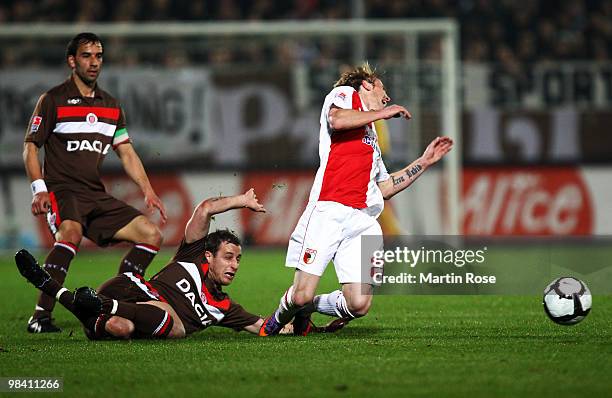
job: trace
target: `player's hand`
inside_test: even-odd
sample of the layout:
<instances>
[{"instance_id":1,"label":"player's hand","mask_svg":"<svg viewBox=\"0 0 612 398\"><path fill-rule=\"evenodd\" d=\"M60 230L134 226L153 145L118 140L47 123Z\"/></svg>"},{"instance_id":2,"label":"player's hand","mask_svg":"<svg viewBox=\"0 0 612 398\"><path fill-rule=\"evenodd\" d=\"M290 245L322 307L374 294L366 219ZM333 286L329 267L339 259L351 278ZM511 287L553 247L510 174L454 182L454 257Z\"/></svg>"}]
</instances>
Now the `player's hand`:
<instances>
[{"instance_id":1,"label":"player's hand","mask_svg":"<svg viewBox=\"0 0 612 398\"><path fill-rule=\"evenodd\" d=\"M329 322L323 326L317 326L311 322L311 329L310 333L334 333L340 330L346 326L350 321L350 319L342 318L338 318ZM292 321L283 327L279 333L281 335L294 335L294 328L293 321Z\"/></svg>"},{"instance_id":2,"label":"player's hand","mask_svg":"<svg viewBox=\"0 0 612 398\"><path fill-rule=\"evenodd\" d=\"M157 195L153 192L145 195L145 204L148 210L153 214L156 208L159 211L161 218L162 223L166 223L167 219L166 211L164 206L162 202Z\"/></svg>"},{"instance_id":3,"label":"player's hand","mask_svg":"<svg viewBox=\"0 0 612 398\"><path fill-rule=\"evenodd\" d=\"M39 192L35 194L32 200L31 209L32 214L36 216L47 213L47 211L51 208L51 204L50 197L48 192Z\"/></svg>"},{"instance_id":4,"label":"player's hand","mask_svg":"<svg viewBox=\"0 0 612 398\"><path fill-rule=\"evenodd\" d=\"M428 146L424 152L422 158L425 162L429 165L433 164L437 162L451 150L453 146L453 141L448 137L444 136L435 138Z\"/></svg>"},{"instance_id":5,"label":"player's hand","mask_svg":"<svg viewBox=\"0 0 612 398\"><path fill-rule=\"evenodd\" d=\"M402 106L395 104L384 108L381 110L384 119L397 118L402 117L407 120L411 119L413 117L408 110Z\"/></svg>"},{"instance_id":6,"label":"player's hand","mask_svg":"<svg viewBox=\"0 0 612 398\"><path fill-rule=\"evenodd\" d=\"M254 191L254 188L252 188L243 194L245 200L244 205L244 207L246 207L254 211L259 212L266 212L266 210L262 204L260 204L258 200Z\"/></svg>"},{"instance_id":7,"label":"player's hand","mask_svg":"<svg viewBox=\"0 0 612 398\"><path fill-rule=\"evenodd\" d=\"M281 335L293 335L293 324L294 323L290 322L283 327L279 333Z\"/></svg>"},{"instance_id":8,"label":"player's hand","mask_svg":"<svg viewBox=\"0 0 612 398\"><path fill-rule=\"evenodd\" d=\"M334 333L340 330L346 326L350 321L350 319L342 318L338 318L331 321L323 326L313 326L311 333Z\"/></svg>"}]
</instances>

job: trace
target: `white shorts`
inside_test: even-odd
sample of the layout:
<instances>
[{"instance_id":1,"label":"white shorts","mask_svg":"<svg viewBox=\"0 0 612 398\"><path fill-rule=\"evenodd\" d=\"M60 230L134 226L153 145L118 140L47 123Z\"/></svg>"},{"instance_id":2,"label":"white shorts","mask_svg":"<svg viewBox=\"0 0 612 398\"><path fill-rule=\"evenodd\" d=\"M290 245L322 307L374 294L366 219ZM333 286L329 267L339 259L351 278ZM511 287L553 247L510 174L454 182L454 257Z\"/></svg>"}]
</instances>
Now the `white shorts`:
<instances>
[{"instance_id":1,"label":"white shorts","mask_svg":"<svg viewBox=\"0 0 612 398\"><path fill-rule=\"evenodd\" d=\"M376 219L368 215L362 210L351 208L335 202L324 202L310 202L301 217L290 239L286 260L286 266L296 268L313 275L322 276L329 262L333 261L337 276L340 283L372 283L370 266L371 262L371 255L362 254L362 236L373 236L367 240L367 249L371 251L383 249L382 230Z\"/></svg>"}]
</instances>

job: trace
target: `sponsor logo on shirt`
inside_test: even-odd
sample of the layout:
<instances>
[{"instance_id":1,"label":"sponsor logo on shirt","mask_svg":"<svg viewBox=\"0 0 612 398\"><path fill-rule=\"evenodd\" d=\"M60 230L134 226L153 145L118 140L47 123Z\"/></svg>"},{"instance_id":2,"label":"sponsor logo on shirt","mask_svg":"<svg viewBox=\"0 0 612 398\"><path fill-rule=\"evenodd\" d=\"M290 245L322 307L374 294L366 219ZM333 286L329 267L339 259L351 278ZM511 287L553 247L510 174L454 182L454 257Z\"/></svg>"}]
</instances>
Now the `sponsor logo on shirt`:
<instances>
[{"instance_id":1,"label":"sponsor logo on shirt","mask_svg":"<svg viewBox=\"0 0 612 398\"><path fill-rule=\"evenodd\" d=\"M345 100L346 98L346 94L342 92L341 92L337 94L336 93L336 98L340 98L341 100Z\"/></svg>"},{"instance_id":2,"label":"sponsor logo on shirt","mask_svg":"<svg viewBox=\"0 0 612 398\"><path fill-rule=\"evenodd\" d=\"M186 279L184 278L176 283L177 288L182 292L185 297L189 302L199 318L200 321L203 326L208 326L213 322L200 303L196 302L196 297L195 293L191 291L191 283Z\"/></svg>"},{"instance_id":3,"label":"sponsor logo on shirt","mask_svg":"<svg viewBox=\"0 0 612 398\"><path fill-rule=\"evenodd\" d=\"M108 153L111 144L106 144L106 147L101 141L95 140L92 143L87 140L68 140L66 149L68 152L81 151L87 151L100 153L104 155Z\"/></svg>"},{"instance_id":4,"label":"sponsor logo on shirt","mask_svg":"<svg viewBox=\"0 0 612 398\"><path fill-rule=\"evenodd\" d=\"M67 100L67 104L74 105L82 103L80 98L70 98L68 99Z\"/></svg>"},{"instance_id":5,"label":"sponsor logo on shirt","mask_svg":"<svg viewBox=\"0 0 612 398\"><path fill-rule=\"evenodd\" d=\"M41 116L33 116L30 130L30 134L32 134L37 132L43 120Z\"/></svg>"},{"instance_id":6,"label":"sponsor logo on shirt","mask_svg":"<svg viewBox=\"0 0 612 398\"><path fill-rule=\"evenodd\" d=\"M365 135L362 140L362 142L370 146L375 149L376 149L377 143L377 138L373 136L367 135Z\"/></svg>"},{"instance_id":7,"label":"sponsor logo on shirt","mask_svg":"<svg viewBox=\"0 0 612 398\"><path fill-rule=\"evenodd\" d=\"M98 118L94 113L90 113L86 115L86 122L90 125L94 125L98 122Z\"/></svg>"}]
</instances>

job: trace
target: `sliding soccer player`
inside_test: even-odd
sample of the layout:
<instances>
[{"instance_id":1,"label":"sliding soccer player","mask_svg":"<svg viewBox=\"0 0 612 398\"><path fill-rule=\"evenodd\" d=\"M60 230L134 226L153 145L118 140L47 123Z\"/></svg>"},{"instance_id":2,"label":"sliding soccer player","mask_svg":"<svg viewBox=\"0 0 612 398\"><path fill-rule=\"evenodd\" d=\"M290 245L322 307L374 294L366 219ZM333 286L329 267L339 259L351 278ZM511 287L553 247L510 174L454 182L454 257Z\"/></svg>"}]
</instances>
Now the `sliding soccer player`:
<instances>
[{"instance_id":1,"label":"sliding soccer player","mask_svg":"<svg viewBox=\"0 0 612 398\"><path fill-rule=\"evenodd\" d=\"M295 315L294 329L297 334L308 334L310 313L314 311L347 320L367 315L372 301L372 279L362 277L361 260L361 240L364 235L379 237L382 248L382 231L377 219L384 207L384 201L407 188L429 168L451 150L453 143L449 137L438 137L431 142L422 156L401 170L389 175L383 162L374 124L377 120L399 117L409 120L412 115L401 105L389 105L390 99L378 74L367 63L343 73L326 98L321 112L319 145L320 165L312 187L308 204L290 238L285 266L296 268L293 283L282 296L278 309L265 322L260 331L261 336L277 335ZM329 261L333 261L341 289L315 297L315 292L321 277Z\"/></svg>"}]
</instances>

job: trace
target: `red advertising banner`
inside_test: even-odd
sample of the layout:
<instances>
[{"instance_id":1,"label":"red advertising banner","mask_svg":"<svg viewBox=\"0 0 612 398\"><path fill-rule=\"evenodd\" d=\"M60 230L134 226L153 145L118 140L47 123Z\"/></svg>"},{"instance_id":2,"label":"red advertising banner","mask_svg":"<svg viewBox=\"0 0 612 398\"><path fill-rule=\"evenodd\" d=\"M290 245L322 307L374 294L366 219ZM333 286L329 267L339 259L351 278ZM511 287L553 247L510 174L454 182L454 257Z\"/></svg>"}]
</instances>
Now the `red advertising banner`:
<instances>
[{"instance_id":1,"label":"red advertising banner","mask_svg":"<svg viewBox=\"0 0 612 398\"><path fill-rule=\"evenodd\" d=\"M608 201L594 190L595 176L589 180L583 169L567 167L534 168L520 167L483 167L465 169L463 173L463 198L462 233L468 235L532 236L541 235L587 235L601 232L596 232L596 211L603 212L602 207ZM307 203L314 175L314 171L277 172L252 172L221 179L232 186L231 191L242 192L254 187L260 201L268 211L265 215L244 210L236 214L237 230L248 244L270 246L285 246ZM160 226L164 235L164 246L176 247L182 238L185 226L193 210L192 196L203 194L193 186L188 186L184 175L150 175L153 186L166 206L169 222ZM140 189L125 176L104 178L109 193L144 212L144 202ZM398 220L404 219L405 227L416 232L405 213L408 209L399 202L394 207L397 218L391 214L381 216L379 220L386 234L399 234L402 230ZM425 217L430 233L441 233L443 219L426 217L428 214L443 213L442 188L438 192L440 199L419 204L419 210ZM36 230L42 246L51 246L52 240L43 217L37 217ZM434 177L421 180L416 184L443 184L443 179ZM189 184L199 184L214 178L207 174L201 174ZM144 213L159 225L159 216Z\"/></svg>"},{"instance_id":2,"label":"red advertising banner","mask_svg":"<svg viewBox=\"0 0 612 398\"><path fill-rule=\"evenodd\" d=\"M579 168L471 168L463 171L463 234L470 235L584 235L593 233L593 202Z\"/></svg>"},{"instance_id":3,"label":"red advertising banner","mask_svg":"<svg viewBox=\"0 0 612 398\"><path fill-rule=\"evenodd\" d=\"M262 245L287 245L289 238L303 211L306 206L314 177L314 172L288 172L284 173L274 172L256 172L243 174L243 192L253 187L260 201L268 211L265 217L257 217L251 212L243 212L242 222L244 234L250 237L251 243Z\"/></svg>"}]
</instances>

